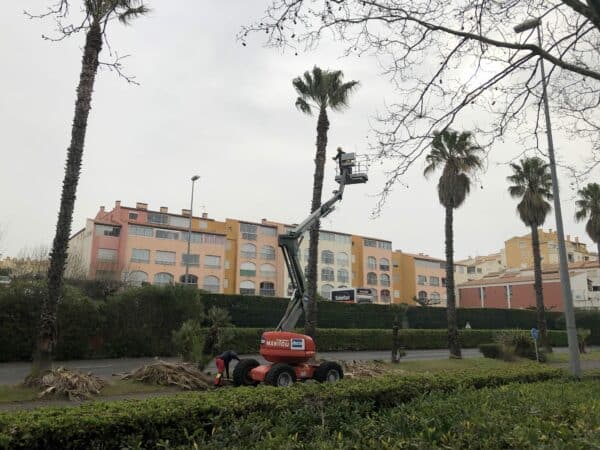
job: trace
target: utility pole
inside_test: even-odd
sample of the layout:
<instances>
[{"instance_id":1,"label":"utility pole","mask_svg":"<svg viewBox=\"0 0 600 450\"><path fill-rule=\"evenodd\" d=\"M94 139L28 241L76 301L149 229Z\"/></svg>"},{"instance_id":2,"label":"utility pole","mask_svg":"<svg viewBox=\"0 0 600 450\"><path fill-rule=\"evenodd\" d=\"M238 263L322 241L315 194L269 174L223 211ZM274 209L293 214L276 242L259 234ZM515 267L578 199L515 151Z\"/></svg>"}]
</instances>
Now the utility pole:
<instances>
[{"instance_id":1,"label":"utility pole","mask_svg":"<svg viewBox=\"0 0 600 450\"><path fill-rule=\"evenodd\" d=\"M189 283L189 269L190 259L191 237L192 227L193 209L194 187L195 182L201 177L197 175L195 175L191 178L192 184L191 192L190 213L188 230L187 249L187 256L185 260L185 284L188 285Z\"/></svg>"}]
</instances>

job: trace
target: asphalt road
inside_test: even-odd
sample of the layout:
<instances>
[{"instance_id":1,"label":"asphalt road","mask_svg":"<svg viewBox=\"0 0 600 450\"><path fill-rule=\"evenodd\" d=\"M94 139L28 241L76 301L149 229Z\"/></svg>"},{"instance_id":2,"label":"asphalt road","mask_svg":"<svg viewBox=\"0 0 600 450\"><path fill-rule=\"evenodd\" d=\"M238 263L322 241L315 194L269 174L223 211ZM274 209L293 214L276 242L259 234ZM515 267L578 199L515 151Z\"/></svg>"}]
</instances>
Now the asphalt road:
<instances>
[{"instance_id":1,"label":"asphalt road","mask_svg":"<svg viewBox=\"0 0 600 450\"><path fill-rule=\"evenodd\" d=\"M105 378L109 378L114 375L125 373L156 360L154 358L131 358L84 360L56 362L55 367L64 367L92 373ZM317 355L319 359L342 360L389 360L391 351L360 351L358 352L321 352ZM31 363L0 363L0 384L17 384L23 381L30 369ZM408 350L402 360L426 360L445 359L449 357L448 350ZM478 349L463 349L463 356L467 358L482 357ZM262 362L266 362L258 355L244 355L245 358L254 358ZM210 371L216 371L212 361L206 369ZM178 358L159 358L166 361L175 361L179 359ZM233 362L230 368L236 367Z\"/></svg>"}]
</instances>

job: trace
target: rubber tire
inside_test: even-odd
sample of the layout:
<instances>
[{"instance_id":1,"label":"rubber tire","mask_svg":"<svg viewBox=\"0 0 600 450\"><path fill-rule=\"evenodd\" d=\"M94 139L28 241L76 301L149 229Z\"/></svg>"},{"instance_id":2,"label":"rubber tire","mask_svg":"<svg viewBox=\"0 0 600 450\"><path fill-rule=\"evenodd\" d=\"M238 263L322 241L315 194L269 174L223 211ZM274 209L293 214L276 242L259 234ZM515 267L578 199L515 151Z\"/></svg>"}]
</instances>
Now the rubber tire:
<instances>
[{"instance_id":1,"label":"rubber tire","mask_svg":"<svg viewBox=\"0 0 600 450\"><path fill-rule=\"evenodd\" d=\"M317 368L314 373L313 378L319 382L323 383L324 382L329 382L328 378L328 374L333 370L338 371L338 380L343 379L343 369L338 363L334 362L327 361L320 364Z\"/></svg>"},{"instance_id":2,"label":"rubber tire","mask_svg":"<svg viewBox=\"0 0 600 450\"><path fill-rule=\"evenodd\" d=\"M250 378L250 371L260 365L258 361L254 359L241 359L234 368L233 373L233 380L234 386L256 386L258 382Z\"/></svg>"},{"instance_id":3,"label":"rubber tire","mask_svg":"<svg viewBox=\"0 0 600 450\"><path fill-rule=\"evenodd\" d=\"M288 373L291 377L291 384L285 387L288 387L292 385L296 382L296 374L292 366L284 363L276 363L271 366L271 369L267 373L265 377L265 383L272 386L283 387L279 385L279 377L284 373Z\"/></svg>"}]
</instances>

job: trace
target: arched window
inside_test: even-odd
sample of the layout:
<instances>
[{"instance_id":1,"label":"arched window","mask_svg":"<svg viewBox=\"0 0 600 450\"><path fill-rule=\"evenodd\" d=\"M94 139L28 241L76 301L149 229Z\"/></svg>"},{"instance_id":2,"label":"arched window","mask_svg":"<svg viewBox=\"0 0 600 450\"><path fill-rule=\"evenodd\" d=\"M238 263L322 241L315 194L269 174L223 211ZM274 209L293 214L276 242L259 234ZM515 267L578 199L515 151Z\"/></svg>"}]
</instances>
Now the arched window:
<instances>
[{"instance_id":1,"label":"arched window","mask_svg":"<svg viewBox=\"0 0 600 450\"><path fill-rule=\"evenodd\" d=\"M187 275L187 281L186 279L186 275L184 274L185 275L181 275L179 280L181 284L192 285L196 285L196 287L198 282L198 278L196 275L190 274Z\"/></svg>"},{"instance_id":2,"label":"arched window","mask_svg":"<svg viewBox=\"0 0 600 450\"><path fill-rule=\"evenodd\" d=\"M247 280L240 282L240 294L245 295L255 295L255 286L254 282Z\"/></svg>"},{"instance_id":3,"label":"arched window","mask_svg":"<svg viewBox=\"0 0 600 450\"><path fill-rule=\"evenodd\" d=\"M439 304L440 302L440 294L436 292L432 292L430 297L432 305L433 304Z\"/></svg>"},{"instance_id":4,"label":"arched window","mask_svg":"<svg viewBox=\"0 0 600 450\"><path fill-rule=\"evenodd\" d=\"M166 285L173 284L174 280L174 276L169 273L166 273L162 272L154 275L154 284L157 285Z\"/></svg>"},{"instance_id":5,"label":"arched window","mask_svg":"<svg viewBox=\"0 0 600 450\"><path fill-rule=\"evenodd\" d=\"M269 245L264 245L261 249L261 258L265 260L274 260L276 255L274 247Z\"/></svg>"},{"instance_id":6,"label":"arched window","mask_svg":"<svg viewBox=\"0 0 600 450\"><path fill-rule=\"evenodd\" d=\"M389 271L390 269L389 260L386 258L381 258L380 261L380 270L385 271Z\"/></svg>"},{"instance_id":7,"label":"arched window","mask_svg":"<svg viewBox=\"0 0 600 450\"><path fill-rule=\"evenodd\" d=\"M326 264L334 264L334 256L333 252L328 250L324 250L321 254L321 263Z\"/></svg>"},{"instance_id":8,"label":"arched window","mask_svg":"<svg viewBox=\"0 0 600 450\"><path fill-rule=\"evenodd\" d=\"M339 252L341 253L337 253L336 259L337 265L344 267L347 267L349 264L349 259L348 254L344 252Z\"/></svg>"},{"instance_id":9,"label":"arched window","mask_svg":"<svg viewBox=\"0 0 600 450\"><path fill-rule=\"evenodd\" d=\"M367 268L373 270L375 270L377 267L377 261L375 257L369 256L367 259Z\"/></svg>"},{"instance_id":10,"label":"arched window","mask_svg":"<svg viewBox=\"0 0 600 450\"><path fill-rule=\"evenodd\" d=\"M269 264L262 264L260 267L260 273L261 277L263 277L272 278L276 276L276 269L273 265Z\"/></svg>"},{"instance_id":11,"label":"arched window","mask_svg":"<svg viewBox=\"0 0 600 450\"><path fill-rule=\"evenodd\" d=\"M387 274L381 274L380 277L380 284L387 287L390 286L390 276Z\"/></svg>"},{"instance_id":12,"label":"arched window","mask_svg":"<svg viewBox=\"0 0 600 450\"><path fill-rule=\"evenodd\" d=\"M241 255L243 258L254 259L256 258L256 246L250 243L246 243L242 245L241 250Z\"/></svg>"},{"instance_id":13,"label":"arched window","mask_svg":"<svg viewBox=\"0 0 600 450\"><path fill-rule=\"evenodd\" d=\"M220 282L218 277L214 276L206 276L203 281L203 289L210 292L214 293L218 293L220 290Z\"/></svg>"},{"instance_id":14,"label":"arched window","mask_svg":"<svg viewBox=\"0 0 600 450\"><path fill-rule=\"evenodd\" d=\"M324 267L321 271L321 281L335 281L335 276L334 271L332 268L328 267Z\"/></svg>"},{"instance_id":15,"label":"arched window","mask_svg":"<svg viewBox=\"0 0 600 450\"><path fill-rule=\"evenodd\" d=\"M243 262L240 266L240 275L243 276L255 276L256 274L256 266L254 263L250 262Z\"/></svg>"},{"instance_id":16,"label":"arched window","mask_svg":"<svg viewBox=\"0 0 600 450\"><path fill-rule=\"evenodd\" d=\"M427 292L425 291L419 291L418 294L418 298L421 300L426 300L427 298Z\"/></svg>"},{"instance_id":17,"label":"arched window","mask_svg":"<svg viewBox=\"0 0 600 450\"><path fill-rule=\"evenodd\" d=\"M270 282L261 282L260 285L260 295L263 296L274 296L275 294L275 287L274 283Z\"/></svg>"},{"instance_id":18,"label":"arched window","mask_svg":"<svg viewBox=\"0 0 600 450\"><path fill-rule=\"evenodd\" d=\"M376 273L370 272L367 275L367 284L370 285L377 285L377 277Z\"/></svg>"},{"instance_id":19,"label":"arched window","mask_svg":"<svg viewBox=\"0 0 600 450\"><path fill-rule=\"evenodd\" d=\"M345 269L338 269L337 274L337 280L338 282L345 283L349 282L349 274L347 270Z\"/></svg>"},{"instance_id":20,"label":"arched window","mask_svg":"<svg viewBox=\"0 0 600 450\"><path fill-rule=\"evenodd\" d=\"M333 286L329 284L326 284L321 287L321 296L328 300L331 300L331 292L333 288Z\"/></svg>"},{"instance_id":21,"label":"arched window","mask_svg":"<svg viewBox=\"0 0 600 450\"><path fill-rule=\"evenodd\" d=\"M386 303L390 303L391 301L391 297L390 290L386 289L382 289L380 292L380 298L381 302Z\"/></svg>"},{"instance_id":22,"label":"arched window","mask_svg":"<svg viewBox=\"0 0 600 450\"><path fill-rule=\"evenodd\" d=\"M148 275L146 272L140 271L134 271L130 272L127 278L127 282L131 285L136 286L142 286L143 283L148 282Z\"/></svg>"}]
</instances>

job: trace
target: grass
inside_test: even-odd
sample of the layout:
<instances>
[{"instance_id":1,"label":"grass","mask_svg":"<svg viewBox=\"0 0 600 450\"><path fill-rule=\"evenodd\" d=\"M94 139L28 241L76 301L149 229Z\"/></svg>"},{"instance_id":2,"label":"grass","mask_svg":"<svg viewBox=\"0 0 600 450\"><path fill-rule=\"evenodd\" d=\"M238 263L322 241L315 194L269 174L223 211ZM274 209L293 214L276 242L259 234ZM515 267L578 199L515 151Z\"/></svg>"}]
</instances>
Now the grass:
<instances>
[{"instance_id":1,"label":"grass","mask_svg":"<svg viewBox=\"0 0 600 450\"><path fill-rule=\"evenodd\" d=\"M548 355L548 363L569 363L569 353L552 353ZM582 361L600 361L600 350L588 350L587 353L579 355Z\"/></svg>"},{"instance_id":2,"label":"grass","mask_svg":"<svg viewBox=\"0 0 600 450\"><path fill-rule=\"evenodd\" d=\"M436 372L471 369L492 369L518 365L529 365L534 363L529 361L507 362L500 360L485 358L468 358L464 359L425 360L419 361L404 361L401 359L399 364L395 365L390 364L391 367L411 373Z\"/></svg>"}]
</instances>

